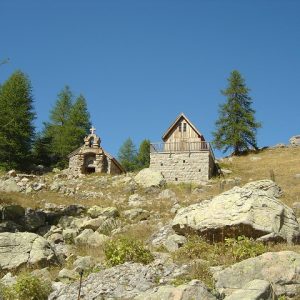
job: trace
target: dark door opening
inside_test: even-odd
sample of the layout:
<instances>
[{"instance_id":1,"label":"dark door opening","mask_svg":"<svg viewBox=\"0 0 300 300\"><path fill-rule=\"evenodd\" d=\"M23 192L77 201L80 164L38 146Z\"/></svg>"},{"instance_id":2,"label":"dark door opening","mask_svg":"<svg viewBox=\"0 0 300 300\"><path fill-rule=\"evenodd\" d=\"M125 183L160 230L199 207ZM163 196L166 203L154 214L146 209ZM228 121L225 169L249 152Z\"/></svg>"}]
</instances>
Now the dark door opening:
<instances>
[{"instance_id":1,"label":"dark door opening","mask_svg":"<svg viewBox=\"0 0 300 300\"><path fill-rule=\"evenodd\" d=\"M87 175L88 174L95 173L95 167L87 167L86 170Z\"/></svg>"}]
</instances>

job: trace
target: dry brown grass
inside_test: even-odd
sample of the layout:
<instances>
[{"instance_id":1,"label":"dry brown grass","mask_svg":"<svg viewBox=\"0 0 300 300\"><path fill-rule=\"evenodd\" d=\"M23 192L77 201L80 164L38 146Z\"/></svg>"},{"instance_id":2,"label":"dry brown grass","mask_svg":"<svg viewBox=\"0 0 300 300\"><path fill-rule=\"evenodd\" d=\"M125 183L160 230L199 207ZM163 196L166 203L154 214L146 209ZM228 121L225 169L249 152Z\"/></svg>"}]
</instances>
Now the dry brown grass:
<instances>
[{"instance_id":1,"label":"dry brown grass","mask_svg":"<svg viewBox=\"0 0 300 300\"><path fill-rule=\"evenodd\" d=\"M232 157L232 160L226 159L220 165L233 171L229 178L240 177L241 179L241 185L249 181L264 179L275 179L275 181L283 190L284 194L281 200L288 205L292 205L293 202L300 201L300 178L295 178L295 174L300 174L300 147L289 147L285 148L280 148L268 149L261 151L256 154L252 153L244 156L236 157Z\"/></svg>"}]
</instances>

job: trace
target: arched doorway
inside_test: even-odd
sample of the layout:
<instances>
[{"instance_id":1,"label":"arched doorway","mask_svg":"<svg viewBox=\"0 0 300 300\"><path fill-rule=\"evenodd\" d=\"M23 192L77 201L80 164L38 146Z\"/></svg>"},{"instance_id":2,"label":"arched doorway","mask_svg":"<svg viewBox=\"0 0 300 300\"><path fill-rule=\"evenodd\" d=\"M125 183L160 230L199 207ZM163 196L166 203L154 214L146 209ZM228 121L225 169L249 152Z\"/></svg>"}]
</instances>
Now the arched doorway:
<instances>
[{"instance_id":1,"label":"arched doorway","mask_svg":"<svg viewBox=\"0 0 300 300\"><path fill-rule=\"evenodd\" d=\"M95 166L96 155L93 153L88 153L90 154L86 154L84 160L84 173L88 174L93 173L95 173L95 169L96 165Z\"/></svg>"}]
</instances>

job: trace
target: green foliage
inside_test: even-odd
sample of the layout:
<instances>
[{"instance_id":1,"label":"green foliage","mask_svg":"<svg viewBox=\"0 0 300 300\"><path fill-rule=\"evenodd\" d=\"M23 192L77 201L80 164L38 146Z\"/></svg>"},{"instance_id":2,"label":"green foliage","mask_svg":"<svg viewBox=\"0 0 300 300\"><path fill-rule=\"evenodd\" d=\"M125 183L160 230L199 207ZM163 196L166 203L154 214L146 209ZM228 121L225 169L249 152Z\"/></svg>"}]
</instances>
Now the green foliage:
<instances>
[{"instance_id":1,"label":"green foliage","mask_svg":"<svg viewBox=\"0 0 300 300\"><path fill-rule=\"evenodd\" d=\"M140 169L147 168L149 167L150 163L150 140L146 139L142 141L139 147L139 150L137 156L138 166Z\"/></svg>"},{"instance_id":2,"label":"green foliage","mask_svg":"<svg viewBox=\"0 0 300 300\"><path fill-rule=\"evenodd\" d=\"M104 249L104 253L106 258L107 263L111 266L122 264L126 262L137 262L141 263L146 264L150 263L154 258L150 251L144 247L143 243L137 240L132 239L123 237L119 239L107 242Z\"/></svg>"},{"instance_id":3,"label":"green foliage","mask_svg":"<svg viewBox=\"0 0 300 300\"><path fill-rule=\"evenodd\" d=\"M184 284L186 284L192 280L195 279L202 281L208 288L213 289L214 287L214 282L213 277L209 269L209 265L206 264L201 262L194 262L191 266L191 267L188 274L186 274L176 277L172 282L173 285L178 286Z\"/></svg>"},{"instance_id":4,"label":"green foliage","mask_svg":"<svg viewBox=\"0 0 300 300\"><path fill-rule=\"evenodd\" d=\"M119 149L118 158L121 164L124 168L125 170L130 172L143 169L149 167L150 163L150 142L148 139L144 139L141 143L139 147L139 151L137 153L136 147L133 142L131 138L128 138Z\"/></svg>"},{"instance_id":5,"label":"green foliage","mask_svg":"<svg viewBox=\"0 0 300 300\"><path fill-rule=\"evenodd\" d=\"M128 138L119 149L118 158L121 164L126 171L133 171L137 169L137 153L136 148L131 138Z\"/></svg>"},{"instance_id":6,"label":"green foliage","mask_svg":"<svg viewBox=\"0 0 300 300\"><path fill-rule=\"evenodd\" d=\"M29 167L32 141L34 134L34 129L33 122L35 115L33 108L33 101L31 84L29 79L25 74L20 71L16 71L11 76L1 87L0 92L0 165L6 169L16 168L17 169L26 169Z\"/></svg>"},{"instance_id":7,"label":"green foliage","mask_svg":"<svg viewBox=\"0 0 300 300\"><path fill-rule=\"evenodd\" d=\"M254 241L252 238L248 238L244 236L240 236L236 239L230 238L225 239L225 244L226 248L230 249L231 252L235 261L240 261L248 258L257 256L262 254L267 251L267 248L263 243Z\"/></svg>"},{"instance_id":8,"label":"green foliage","mask_svg":"<svg viewBox=\"0 0 300 300\"><path fill-rule=\"evenodd\" d=\"M212 133L214 137L213 144L218 149L223 149L225 153L227 150L232 148L235 154L239 154L250 149L250 146L257 150L256 133L257 129L262 125L258 122L256 122L254 117L255 111L251 108L252 100L248 94L249 90L245 84L245 81L238 71L234 70L231 74L228 80L229 84L227 88L221 93L227 97L227 102L221 105L219 111L219 118L216 122L216 131Z\"/></svg>"},{"instance_id":9,"label":"green foliage","mask_svg":"<svg viewBox=\"0 0 300 300\"><path fill-rule=\"evenodd\" d=\"M39 163L47 166L49 163L53 166L61 168L67 167L68 163L67 155L78 147L83 144L83 140L91 125L89 112L88 112L85 98L81 95L73 102L74 97L69 87L67 85L59 94L55 105L50 114L50 122L45 124L45 128L38 138L35 140L34 151L35 158Z\"/></svg>"},{"instance_id":10,"label":"green foliage","mask_svg":"<svg viewBox=\"0 0 300 300\"><path fill-rule=\"evenodd\" d=\"M42 280L37 277L33 276L29 274L25 274L19 276L16 283L10 287L2 287L0 294L4 300L47 300L51 292L51 283Z\"/></svg>"},{"instance_id":11,"label":"green foliage","mask_svg":"<svg viewBox=\"0 0 300 300\"><path fill-rule=\"evenodd\" d=\"M174 259L181 261L197 259L203 259L207 261L212 265L229 264L238 262L248 258L257 256L267 251L268 248L263 243L254 241L253 239L244 236L240 236L236 239L232 238L226 238L224 243L218 243L210 244L200 237L196 236L190 236L187 243L176 251L173 254Z\"/></svg>"}]
</instances>

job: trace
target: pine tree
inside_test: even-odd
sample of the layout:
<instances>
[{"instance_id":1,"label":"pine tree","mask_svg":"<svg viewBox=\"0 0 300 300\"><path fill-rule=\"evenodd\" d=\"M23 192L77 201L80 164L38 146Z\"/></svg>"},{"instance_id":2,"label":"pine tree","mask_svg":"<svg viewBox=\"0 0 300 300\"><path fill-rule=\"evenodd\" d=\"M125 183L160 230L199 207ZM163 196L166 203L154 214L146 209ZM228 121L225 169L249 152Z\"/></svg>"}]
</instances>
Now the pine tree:
<instances>
[{"instance_id":1,"label":"pine tree","mask_svg":"<svg viewBox=\"0 0 300 300\"><path fill-rule=\"evenodd\" d=\"M70 133L71 140L70 141L70 148L75 149L80 145L81 145L86 134L89 130L91 128L90 115L88 111L87 106L86 100L83 95L80 95L76 100L72 107L71 106L70 114L68 122L68 129Z\"/></svg>"},{"instance_id":2,"label":"pine tree","mask_svg":"<svg viewBox=\"0 0 300 300\"><path fill-rule=\"evenodd\" d=\"M38 144L36 146L37 150L42 147L44 147L45 151L49 149L50 155L44 156L42 158L42 153L38 154L38 157L42 160L48 157L48 161L41 163L47 166L50 158L50 164L62 168L67 167L68 163L67 155L78 147L82 145L84 136L87 134L91 125L90 119L90 115L87 108L87 104L85 98L81 95L73 102L73 94L68 86L65 86L63 90L58 95L58 97L54 107L50 113L50 122L45 123L45 128L39 139L35 140Z\"/></svg>"},{"instance_id":3,"label":"pine tree","mask_svg":"<svg viewBox=\"0 0 300 300\"><path fill-rule=\"evenodd\" d=\"M16 71L11 76L2 86L0 92L0 165L6 169L14 168L21 169L25 169L29 167L32 141L34 134L34 128L33 121L35 117L33 106L32 87L29 79L22 71Z\"/></svg>"},{"instance_id":4,"label":"pine tree","mask_svg":"<svg viewBox=\"0 0 300 300\"><path fill-rule=\"evenodd\" d=\"M139 169L148 168L150 164L150 140L146 139L142 141L139 147L139 150L137 156L138 165Z\"/></svg>"},{"instance_id":5,"label":"pine tree","mask_svg":"<svg viewBox=\"0 0 300 300\"><path fill-rule=\"evenodd\" d=\"M223 149L225 153L229 149L233 149L233 154L239 154L252 148L257 149L256 132L261 125L260 123L255 121L255 110L251 108L252 100L249 94L250 89L246 86L245 81L238 71L233 70L228 80L228 86L225 90L221 91L223 95L227 97L227 103L220 105L219 114L219 118L216 122L216 131L212 133L214 137L213 144L218 149Z\"/></svg>"},{"instance_id":6,"label":"pine tree","mask_svg":"<svg viewBox=\"0 0 300 300\"><path fill-rule=\"evenodd\" d=\"M126 171L133 171L137 169L137 153L136 148L131 138L128 138L119 149L118 158L121 164Z\"/></svg>"},{"instance_id":7,"label":"pine tree","mask_svg":"<svg viewBox=\"0 0 300 300\"><path fill-rule=\"evenodd\" d=\"M67 166L67 155L73 150L70 146L71 141L70 130L68 125L72 104L73 95L69 87L65 86L63 90L58 94L58 97L54 107L50 113L50 122L45 124L45 136L51 143L51 151L54 162L56 162L56 166L63 168Z\"/></svg>"}]
</instances>

